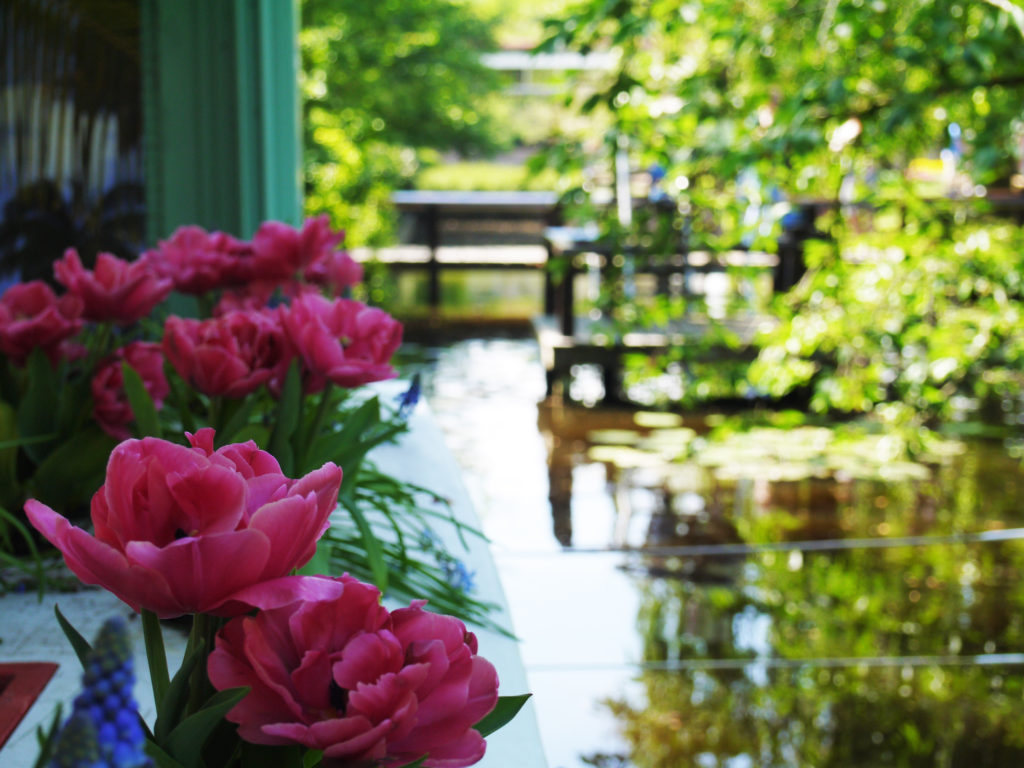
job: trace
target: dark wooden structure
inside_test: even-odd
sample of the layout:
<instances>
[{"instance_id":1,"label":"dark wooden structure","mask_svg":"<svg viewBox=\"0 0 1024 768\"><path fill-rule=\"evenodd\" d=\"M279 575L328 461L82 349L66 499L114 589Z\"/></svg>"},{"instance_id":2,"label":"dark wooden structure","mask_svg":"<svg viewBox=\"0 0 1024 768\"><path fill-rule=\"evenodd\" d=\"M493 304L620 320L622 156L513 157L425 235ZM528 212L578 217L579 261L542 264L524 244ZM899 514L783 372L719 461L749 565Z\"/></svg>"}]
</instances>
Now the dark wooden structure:
<instances>
[{"instance_id":1,"label":"dark wooden structure","mask_svg":"<svg viewBox=\"0 0 1024 768\"><path fill-rule=\"evenodd\" d=\"M529 260L461 260L449 262L439 261L438 252L442 246L461 246L546 245L545 230L559 221L558 195L554 192L532 191L476 191L472 192L414 190L394 192L392 201L399 213L399 238L402 243L427 246L429 254L426 262L393 262L391 267L401 269L425 269L428 277L428 304L434 310L440 306L440 278L442 269L449 265L460 268L507 269L544 269L547 259Z\"/></svg>"}]
</instances>

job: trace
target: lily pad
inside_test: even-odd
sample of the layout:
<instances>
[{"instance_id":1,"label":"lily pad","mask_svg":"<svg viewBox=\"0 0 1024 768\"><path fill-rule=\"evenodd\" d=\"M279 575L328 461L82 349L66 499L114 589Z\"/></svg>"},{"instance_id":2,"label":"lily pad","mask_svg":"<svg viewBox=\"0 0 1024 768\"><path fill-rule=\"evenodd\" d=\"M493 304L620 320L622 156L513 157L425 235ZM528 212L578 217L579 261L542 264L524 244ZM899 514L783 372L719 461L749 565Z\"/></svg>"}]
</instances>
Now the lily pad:
<instances>
[{"instance_id":1,"label":"lily pad","mask_svg":"<svg viewBox=\"0 0 1024 768\"><path fill-rule=\"evenodd\" d=\"M646 411L642 411L634 414L634 420L639 427L654 429L681 427L684 421L680 415L671 413Z\"/></svg>"},{"instance_id":2,"label":"lily pad","mask_svg":"<svg viewBox=\"0 0 1024 768\"><path fill-rule=\"evenodd\" d=\"M605 445L635 445L641 438L639 433L633 430L613 429L592 430L587 435L589 442Z\"/></svg>"},{"instance_id":3,"label":"lily pad","mask_svg":"<svg viewBox=\"0 0 1024 768\"><path fill-rule=\"evenodd\" d=\"M588 458L593 461L612 464L622 469L642 467L655 467L664 465L664 460L661 456L626 446L612 445L599 445L591 447L588 451Z\"/></svg>"}]
</instances>

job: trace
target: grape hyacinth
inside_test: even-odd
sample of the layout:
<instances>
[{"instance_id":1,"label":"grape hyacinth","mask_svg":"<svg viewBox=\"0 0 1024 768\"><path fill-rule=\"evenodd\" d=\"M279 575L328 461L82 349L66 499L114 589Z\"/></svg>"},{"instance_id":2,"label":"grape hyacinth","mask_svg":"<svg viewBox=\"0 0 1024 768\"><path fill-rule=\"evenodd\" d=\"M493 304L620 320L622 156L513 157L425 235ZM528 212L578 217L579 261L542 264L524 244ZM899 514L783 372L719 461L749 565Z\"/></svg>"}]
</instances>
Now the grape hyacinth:
<instances>
[{"instance_id":1,"label":"grape hyacinth","mask_svg":"<svg viewBox=\"0 0 1024 768\"><path fill-rule=\"evenodd\" d=\"M52 748L54 755L47 768L107 768L100 758L96 730L91 717L87 711L75 710L55 737Z\"/></svg>"},{"instance_id":2,"label":"grape hyacinth","mask_svg":"<svg viewBox=\"0 0 1024 768\"><path fill-rule=\"evenodd\" d=\"M433 555L447 582L453 588L466 593L472 592L476 587L475 580L476 572L468 568L464 562L446 552L439 537L431 529L423 529L419 536L419 544L422 551Z\"/></svg>"},{"instance_id":3,"label":"grape hyacinth","mask_svg":"<svg viewBox=\"0 0 1024 768\"><path fill-rule=\"evenodd\" d=\"M398 412L398 417L402 419L408 419L419 400L422 392L421 376L418 372L415 373L407 390L395 398L399 405Z\"/></svg>"},{"instance_id":4,"label":"grape hyacinth","mask_svg":"<svg viewBox=\"0 0 1024 768\"><path fill-rule=\"evenodd\" d=\"M48 768L150 768L152 762L144 752L144 737L132 691L134 680L133 663L130 640L125 621L119 617L104 621L86 661L81 692L75 699L73 712L57 737L54 747L54 756Z\"/></svg>"}]
</instances>

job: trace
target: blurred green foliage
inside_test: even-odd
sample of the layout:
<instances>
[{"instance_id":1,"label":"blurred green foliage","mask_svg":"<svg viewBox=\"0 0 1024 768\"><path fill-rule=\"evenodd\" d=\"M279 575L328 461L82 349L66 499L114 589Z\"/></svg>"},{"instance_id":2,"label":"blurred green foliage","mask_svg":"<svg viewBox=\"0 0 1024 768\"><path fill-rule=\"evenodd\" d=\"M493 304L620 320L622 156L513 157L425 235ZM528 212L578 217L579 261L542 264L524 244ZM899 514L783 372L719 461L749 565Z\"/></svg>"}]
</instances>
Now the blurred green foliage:
<instances>
[{"instance_id":1,"label":"blurred green foliage","mask_svg":"<svg viewBox=\"0 0 1024 768\"><path fill-rule=\"evenodd\" d=\"M808 389L813 410L871 412L881 403L897 402L930 419L949 419L963 412L978 412L998 422L1006 412L1020 412L1024 381L1024 231L1012 222L971 222L948 229L934 214L912 228L872 232L847 238L842 249L824 244L808 251L809 271L802 282L779 302L780 325L759 339L760 355L749 371L752 384L762 391L777 397L802 386ZM886 411L895 418L899 409Z\"/></svg>"},{"instance_id":2,"label":"blurred green foliage","mask_svg":"<svg viewBox=\"0 0 1024 768\"><path fill-rule=\"evenodd\" d=\"M720 345L735 351L749 342L759 354L754 364L702 360L709 346L694 333L657 366L639 359L634 376L670 374L681 379L684 401L727 395L750 397L798 395L819 411L873 411L892 401L929 420L978 406L996 417L1024 392L1021 338L1023 244L1018 226L984 215L974 200L978 184L1008 186L1018 166L1023 127L1024 49L1020 20L994 2L794 2L790 0L712 0L680 3L663 0L583 0L567 16L549 21L544 50L603 51L618 63L601 77L581 81L568 100L600 130L600 135L566 135L536 162L585 179L566 199L585 218L599 219L604 239L619 251L642 250L656 260L686 249L726 250L739 247L776 251L787 204L812 199L832 204L832 213L807 224L822 239L807 249L809 271L800 285L771 308L781 322L764 337L737 336L729 325L713 330ZM625 152L634 171L658 165L666 171L661 187L672 201L659 223L635 214L633 226L621 227L613 208L593 204L599 190L612 188L614 155ZM699 300L639 299L612 286L597 303L616 328L664 328L709 312ZM918 157L937 158L943 149L956 169L940 185L909 184L906 171ZM964 195L962 206L934 196L938 192ZM886 407L885 415L899 419L904 411Z\"/></svg>"},{"instance_id":3,"label":"blurred green foliage","mask_svg":"<svg viewBox=\"0 0 1024 768\"><path fill-rule=\"evenodd\" d=\"M479 56L493 47L492 28L466 4L444 0L384 0L367 4L358 0L303 0L300 38L305 149L306 214L331 213L334 225L346 228L348 245L377 244L387 240L393 229L388 202L391 191L413 178L424 156L435 158L438 150L458 149L463 152L482 152L495 147L496 135L487 100L500 84L496 73L483 66Z\"/></svg>"},{"instance_id":4,"label":"blurred green foliage","mask_svg":"<svg viewBox=\"0 0 1024 768\"><path fill-rule=\"evenodd\" d=\"M431 190L482 191L525 190L548 190L554 188L557 182L557 175L551 170L532 176L526 167L522 165L487 162L459 162L427 167L420 171L416 178L416 188Z\"/></svg>"}]
</instances>

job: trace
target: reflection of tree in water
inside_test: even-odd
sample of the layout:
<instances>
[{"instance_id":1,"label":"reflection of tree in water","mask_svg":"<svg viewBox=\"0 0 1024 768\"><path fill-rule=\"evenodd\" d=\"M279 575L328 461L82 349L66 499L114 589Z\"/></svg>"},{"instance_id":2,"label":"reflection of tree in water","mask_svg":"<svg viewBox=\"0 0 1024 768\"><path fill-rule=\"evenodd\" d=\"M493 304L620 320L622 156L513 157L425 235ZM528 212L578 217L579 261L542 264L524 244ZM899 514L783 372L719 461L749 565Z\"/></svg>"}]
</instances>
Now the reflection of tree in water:
<instances>
[{"instance_id":1,"label":"reflection of tree in water","mask_svg":"<svg viewBox=\"0 0 1024 768\"><path fill-rule=\"evenodd\" d=\"M717 766L741 755L749 766L987 766L1020 764L1024 758L1024 704L1020 667L997 658L973 660L972 656L1024 652L1024 595L1019 588L1024 570L1024 542L970 543L952 541L928 546L862 547L829 552L756 550L733 568L734 580L688 578L685 566L673 569L676 578L650 578L665 573L663 558L647 559L639 571L647 573L638 627L644 640L645 670L641 676L646 701L608 701L631 748L630 760L640 768L673 768L686 765ZM1017 525L1022 481L1020 469L983 445L938 472L934 480L896 484L866 479L828 489L825 484L755 483L754 503L733 521L741 540L750 544L849 537L941 536ZM668 518L655 526L672 541L673 526Z\"/></svg>"},{"instance_id":2,"label":"reflection of tree in water","mask_svg":"<svg viewBox=\"0 0 1024 768\"><path fill-rule=\"evenodd\" d=\"M750 761L735 763L768 768L798 766L858 768L865 766L1017 766L1024 757L1024 744L1018 726L1022 716L1021 691L1017 670L972 668L954 671L933 667L905 672L902 668L774 671L766 683L756 683L738 671L644 672L643 682L652 705L640 710L622 701L609 703L632 747L631 760L638 768L675 768L688 765L719 766L742 754Z\"/></svg>"}]
</instances>

